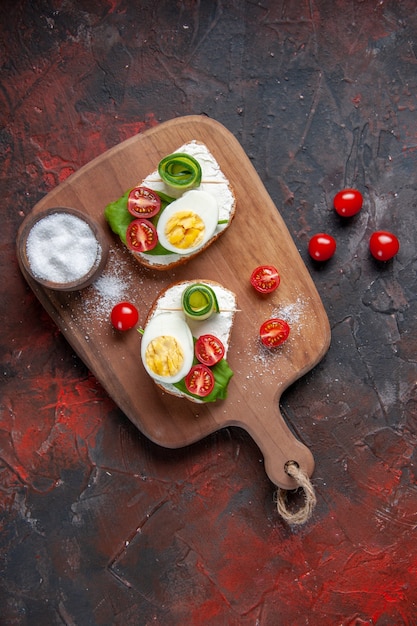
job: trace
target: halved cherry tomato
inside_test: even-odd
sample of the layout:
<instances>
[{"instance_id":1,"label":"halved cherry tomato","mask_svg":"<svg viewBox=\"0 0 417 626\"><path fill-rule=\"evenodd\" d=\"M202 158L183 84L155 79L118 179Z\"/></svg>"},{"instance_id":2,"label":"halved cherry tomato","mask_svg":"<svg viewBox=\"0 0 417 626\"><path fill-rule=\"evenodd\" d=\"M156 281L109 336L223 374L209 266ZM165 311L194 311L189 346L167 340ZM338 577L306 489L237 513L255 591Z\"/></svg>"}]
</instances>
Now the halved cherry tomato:
<instances>
[{"instance_id":1,"label":"halved cherry tomato","mask_svg":"<svg viewBox=\"0 0 417 626\"><path fill-rule=\"evenodd\" d=\"M149 221L145 219L134 219L128 226L126 234L127 245L132 251L139 252L145 252L154 248L158 242L157 232L155 226Z\"/></svg>"},{"instance_id":2,"label":"halved cherry tomato","mask_svg":"<svg viewBox=\"0 0 417 626\"><path fill-rule=\"evenodd\" d=\"M280 283L280 277L276 268L272 266L259 266L252 272L251 276L250 281L252 285L258 292L263 293L270 293L278 287Z\"/></svg>"},{"instance_id":3,"label":"halved cherry tomato","mask_svg":"<svg viewBox=\"0 0 417 626\"><path fill-rule=\"evenodd\" d=\"M152 217L158 213L161 207L161 200L157 193L146 187L135 187L130 192L128 198L128 210L134 217L141 218L148 218Z\"/></svg>"},{"instance_id":4,"label":"halved cherry tomato","mask_svg":"<svg viewBox=\"0 0 417 626\"><path fill-rule=\"evenodd\" d=\"M263 344L269 348L274 348L280 345L286 341L290 332L290 327L286 321L278 318L271 318L263 323L260 328L260 337Z\"/></svg>"},{"instance_id":5,"label":"halved cherry tomato","mask_svg":"<svg viewBox=\"0 0 417 626\"><path fill-rule=\"evenodd\" d=\"M369 244L371 253L375 259L382 261L387 261L394 257L397 253L400 246L398 238L393 234L387 231L376 231L371 236Z\"/></svg>"},{"instance_id":6,"label":"halved cherry tomato","mask_svg":"<svg viewBox=\"0 0 417 626\"><path fill-rule=\"evenodd\" d=\"M336 241L332 236L325 233L318 233L310 239L308 247L308 251L311 257L315 260L320 262L329 260L334 254L336 250Z\"/></svg>"},{"instance_id":7,"label":"halved cherry tomato","mask_svg":"<svg viewBox=\"0 0 417 626\"><path fill-rule=\"evenodd\" d=\"M195 356L200 362L209 367L214 365L223 358L225 351L224 346L220 339L211 334L200 335L195 344Z\"/></svg>"},{"instance_id":8,"label":"halved cherry tomato","mask_svg":"<svg viewBox=\"0 0 417 626\"><path fill-rule=\"evenodd\" d=\"M344 217L351 217L358 213L362 209L363 199L362 194L358 190L351 188L347 188L340 191L335 195L334 200L334 208L336 212L340 215Z\"/></svg>"},{"instance_id":9,"label":"halved cherry tomato","mask_svg":"<svg viewBox=\"0 0 417 626\"><path fill-rule=\"evenodd\" d=\"M138 311L134 305L128 302L124 301L120 302L114 306L111 312L111 322L115 329L119 330L124 331L128 330L132 328L137 324L139 317Z\"/></svg>"},{"instance_id":10,"label":"halved cherry tomato","mask_svg":"<svg viewBox=\"0 0 417 626\"><path fill-rule=\"evenodd\" d=\"M186 387L189 392L200 397L204 397L208 395L212 392L215 383L214 376L210 369L206 366L202 364L198 364L193 366L185 378Z\"/></svg>"}]
</instances>

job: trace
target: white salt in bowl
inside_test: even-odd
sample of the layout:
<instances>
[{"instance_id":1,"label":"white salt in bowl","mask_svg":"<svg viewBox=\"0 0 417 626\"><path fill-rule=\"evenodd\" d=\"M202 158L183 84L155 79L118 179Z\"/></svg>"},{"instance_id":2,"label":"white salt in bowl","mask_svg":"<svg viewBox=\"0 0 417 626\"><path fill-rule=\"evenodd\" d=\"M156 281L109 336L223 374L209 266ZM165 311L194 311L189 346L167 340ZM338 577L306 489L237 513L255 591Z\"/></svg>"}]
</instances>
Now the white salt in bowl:
<instances>
[{"instance_id":1,"label":"white salt in bowl","mask_svg":"<svg viewBox=\"0 0 417 626\"><path fill-rule=\"evenodd\" d=\"M64 291L73 291L83 289L97 279L106 265L109 248L108 240L102 228L91 217L76 209L65 207L55 207L31 214L26 217L19 230L17 238L17 252L21 269L39 284L50 289Z\"/></svg>"}]
</instances>

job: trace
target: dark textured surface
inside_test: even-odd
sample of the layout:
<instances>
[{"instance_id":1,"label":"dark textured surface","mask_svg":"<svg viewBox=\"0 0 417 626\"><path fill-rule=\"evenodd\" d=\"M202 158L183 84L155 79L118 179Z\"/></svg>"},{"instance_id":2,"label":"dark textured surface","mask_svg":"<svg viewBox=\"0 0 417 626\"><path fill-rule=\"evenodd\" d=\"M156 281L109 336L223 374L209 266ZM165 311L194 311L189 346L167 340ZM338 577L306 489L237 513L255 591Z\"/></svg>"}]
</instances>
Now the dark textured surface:
<instances>
[{"instance_id":1,"label":"dark textured surface","mask_svg":"<svg viewBox=\"0 0 417 626\"><path fill-rule=\"evenodd\" d=\"M0 623L31 625L241 625L260 626L376 624L382 626L417 624L416 348L417 22L415 1L326 0L202 1L3 0L0 9L0 144L2 220L0 256L1 267L0 562ZM233 132L249 155L286 222L320 292L332 326L332 346L321 363L286 392L281 406L287 421L313 453L317 464L313 481L319 500L311 522L292 530L278 516L259 450L246 434L237 429L226 429L187 449L168 451L153 445L131 425L81 363L35 299L18 271L14 241L19 224L41 197L97 155L134 134L173 117L204 112ZM346 184L358 187L365 197L364 210L354 219L343 223L332 210L332 196ZM381 265L368 256L370 232L382 228L396 232L402 244L397 258ZM323 229L337 237L337 256L321 267L313 265L306 252L309 236Z\"/></svg>"}]
</instances>

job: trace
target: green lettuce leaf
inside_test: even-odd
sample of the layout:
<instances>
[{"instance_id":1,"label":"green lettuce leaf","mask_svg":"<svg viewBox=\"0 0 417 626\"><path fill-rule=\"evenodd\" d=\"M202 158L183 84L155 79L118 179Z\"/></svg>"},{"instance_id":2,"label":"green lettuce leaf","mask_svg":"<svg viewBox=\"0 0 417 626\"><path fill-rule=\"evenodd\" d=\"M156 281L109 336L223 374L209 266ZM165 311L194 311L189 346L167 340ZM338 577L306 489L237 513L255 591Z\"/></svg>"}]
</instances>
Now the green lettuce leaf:
<instances>
[{"instance_id":1,"label":"green lettuce leaf","mask_svg":"<svg viewBox=\"0 0 417 626\"><path fill-rule=\"evenodd\" d=\"M105 218L113 232L118 235L124 244L126 245L126 231L129 224L132 221L133 217L127 209L127 201L130 191L129 189L126 193L115 201L107 205L104 212Z\"/></svg>"}]
</instances>

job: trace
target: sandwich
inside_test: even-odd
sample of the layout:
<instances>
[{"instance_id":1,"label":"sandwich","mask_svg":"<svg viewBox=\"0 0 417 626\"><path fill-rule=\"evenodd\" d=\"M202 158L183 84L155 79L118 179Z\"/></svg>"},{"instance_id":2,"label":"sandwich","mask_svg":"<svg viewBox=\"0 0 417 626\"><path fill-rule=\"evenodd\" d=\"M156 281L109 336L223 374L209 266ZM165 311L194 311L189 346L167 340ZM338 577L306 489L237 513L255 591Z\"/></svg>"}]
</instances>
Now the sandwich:
<instances>
[{"instance_id":1,"label":"sandwich","mask_svg":"<svg viewBox=\"0 0 417 626\"><path fill-rule=\"evenodd\" d=\"M234 191L215 158L203 143L193 140L183 145L173 153L166 156L159 162L158 167L135 187L126 191L123 196L105 207L105 217L111 228L129 249L137 261L148 268L159 270L167 270L187 262L202 252L227 230L235 216L236 202Z\"/></svg>"},{"instance_id":2,"label":"sandwich","mask_svg":"<svg viewBox=\"0 0 417 626\"><path fill-rule=\"evenodd\" d=\"M141 333L141 358L144 369L162 391L197 403L212 402L226 398L228 385L233 373L227 361L227 357L236 308L236 297L234 293L217 282L206 280L193 280L174 283L160 293L150 310Z\"/></svg>"}]
</instances>

